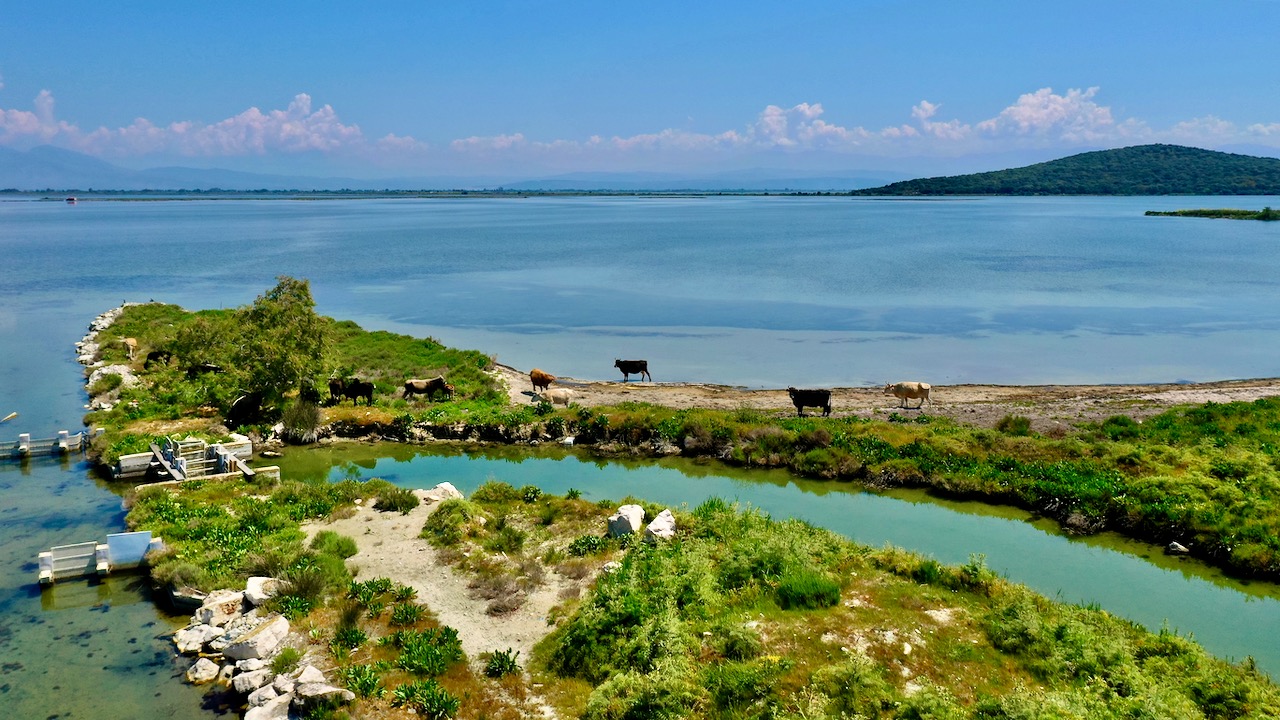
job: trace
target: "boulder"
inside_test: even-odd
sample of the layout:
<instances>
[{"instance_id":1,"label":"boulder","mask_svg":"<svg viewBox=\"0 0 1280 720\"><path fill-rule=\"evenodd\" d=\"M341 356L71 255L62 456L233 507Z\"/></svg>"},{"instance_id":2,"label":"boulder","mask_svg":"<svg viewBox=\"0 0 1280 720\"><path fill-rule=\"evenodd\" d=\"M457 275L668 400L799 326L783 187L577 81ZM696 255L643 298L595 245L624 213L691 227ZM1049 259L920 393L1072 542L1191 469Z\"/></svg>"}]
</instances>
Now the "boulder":
<instances>
[{"instance_id":1,"label":"boulder","mask_svg":"<svg viewBox=\"0 0 1280 720\"><path fill-rule=\"evenodd\" d=\"M260 707L266 704L273 699L279 697L279 694L272 685L268 684L250 693L246 700L247 704L252 708Z\"/></svg>"},{"instance_id":2,"label":"boulder","mask_svg":"<svg viewBox=\"0 0 1280 720\"><path fill-rule=\"evenodd\" d=\"M232 682L233 687L238 693L247 694L265 686L269 686L274 678L274 674L270 669L265 668L247 672L243 672L235 676Z\"/></svg>"},{"instance_id":3,"label":"boulder","mask_svg":"<svg viewBox=\"0 0 1280 720\"><path fill-rule=\"evenodd\" d=\"M673 538L676 533L676 526L674 517L669 509L665 509L649 524L645 531L645 538L649 541L664 540Z\"/></svg>"},{"instance_id":4,"label":"boulder","mask_svg":"<svg viewBox=\"0 0 1280 720\"><path fill-rule=\"evenodd\" d=\"M355 694L348 690L323 683L300 683L295 687L294 696L294 704L301 709L305 710L334 701L342 703L349 703L355 700Z\"/></svg>"},{"instance_id":5,"label":"boulder","mask_svg":"<svg viewBox=\"0 0 1280 720\"><path fill-rule=\"evenodd\" d=\"M312 665L304 665L298 672L293 675L298 685L320 683L325 683L326 679L323 673Z\"/></svg>"},{"instance_id":6,"label":"boulder","mask_svg":"<svg viewBox=\"0 0 1280 720\"><path fill-rule=\"evenodd\" d=\"M222 626L242 613L244 609L244 593L230 590L217 590L207 596L204 603L195 613L193 617L196 622L217 626Z\"/></svg>"},{"instance_id":7,"label":"boulder","mask_svg":"<svg viewBox=\"0 0 1280 720\"><path fill-rule=\"evenodd\" d=\"M642 527L644 514L643 508L638 505L630 504L619 507L617 511L608 518L608 532L611 537L618 537L638 533Z\"/></svg>"},{"instance_id":8,"label":"boulder","mask_svg":"<svg viewBox=\"0 0 1280 720\"><path fill-rule=\"evenodd\" d=\"M287 720L291 703L293 699L292 694L286 693L270 699L262 705L250 708L245 714L243 720Z\"/></svg>"},{"instance_id":9,"label":"boulder","mask_svg":"<svg viewBox=\"0 0 1280 720\"><path fill-rule=\"evenodd\" d=\"M236 661L235 666L239 672L253 672L264 668L269 665L265 660L256 658Z\"/></svg>"},{"instance_id":10,"label":"boulder","mask_svg":"<svg viewBox=\"0 0 1280 720\"><path fill-rule=\"evenodd\" d=\"M268 577L251 577L247 580L244 595L245 600L254 607L259 606L272 597L280 590L283 585L282 581Z\"/></svg>"},{"instance_id":11,"label":"boulder","mask_svg":"<svg viewBox=\"0 0 1280 720\"><path fill-rule=\"evenodd\" d=\"M273 682L272 686L279 694L283 695L292 693L297 684L294 678L287 675L277 675Z\"/></svg>"},{"instance_id":12,"label":"boulder","mask_svg":"<svg viewBox=\"0 0 1280 720\"><path fill-rule=\"evenodd\" d=\"M446 481L440 483L433 488L420 494L422 500L428 503L439 502L450 499L463 499L464 495L459 491L450 483Z\"/></svg>"},{"instance_id":13,"label":"boulder","mask_svg":"<svg viewBox=\"0 0 1280 720\"><path fill-rule=\"evenodd\" d=\"M179 652L187 654L200 652L207 643L222 634L222 629L206 624L199 624L186 627L176 632L172 637Z\"/></svg>"},{"instance_id":14,"label":"boulder","mask_svg":"<svg viewBox=\"0 0 1280 720\"><path fill-rule=\"evenodd\" d=\"M270 657L280 645L288 634L290 628L288 620L281 616L277 615L239 637L222 651L227 657L234 660Z\"/></svg>"},{"instance_id":15,"label":"boulder","mask_svg":"<svg viewBox=\"0 0 1280 720\"><path fill-rule=\"evenodd\" d=\"M201 657L195 661L186 673L186 678L188 682L197 685L203 684L211 682L218 677L220 666L208 658Z\"/></svg>"},{"instance_id":16,"label":"boulder","mask_svg":"<svg viewBox=\"0 0 1280 720\"><path fill-rule=\"evenodd\" d=\"M207 643L207 647L212 652L224 652L226 647L235 642L240 638L256 628L265 621L256 609L247 614L236 617L228 621L224 627L220 628L222 633Z\"/></svg>"}]
</instances>

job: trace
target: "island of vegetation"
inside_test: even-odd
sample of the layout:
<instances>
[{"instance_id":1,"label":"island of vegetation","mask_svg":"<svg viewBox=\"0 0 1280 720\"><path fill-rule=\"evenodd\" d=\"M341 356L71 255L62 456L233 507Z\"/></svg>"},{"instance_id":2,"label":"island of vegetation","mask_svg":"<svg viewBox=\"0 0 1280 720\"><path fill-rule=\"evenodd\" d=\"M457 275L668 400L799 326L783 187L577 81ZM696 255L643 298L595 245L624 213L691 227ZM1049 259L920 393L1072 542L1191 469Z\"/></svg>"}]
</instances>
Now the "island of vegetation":
<instances>
[{"instance_id":1,"label":"island of vegetation","mask_svg":"<svg viewBox=\"0 0 1280 720\"><path fill-rule=\"evenodd\" d=\"M1146 211L1145 216L1151 216L1195 217L1199 218L1273 221L1280 220L1280 214L1268 206L1259 211L1255 211L1239 209L1193 209L1170 211Z\"/></svg>"},{"instance_id":2,"label":"island of vegetation","mask_svg":"<svg viewBox=\"0 0 1280 720\"><path fill-rule=\"evenodd\" d=\"M880 187L851 191L852 195L884 196L1025 195L1280 195L1280 159L1249 156L1166 144L1152 144L1084 153L1019 168L957 176L928 178L898 182Z\"/></svg>"},{"instance_id":3,"label":"island of vegetation","mask_svg":"<svg viewBox=\"0 0 1280 720\"><path fill-rule=\"evenodd\" d=\"M1280 690L1251 663L1216 660L1189 639L1167 630L1154 633L1102 611L1053 602L993 575L978 556L955 568L893 548L871 549L809 525L710 500L695 508L671 508L675 533L664 540L606 531L605 519L621 504L636 504L650 523L665 509L632 497L596 503L490 481L467 498L429 498L382 481L310 482L266 476L160 485L130 493L129 527L154 531L170 546L151 566L158 583L206 590L242 586L251 575L277 578L282 586L266 606L304 631L270 663L281 675L305 661L328 672L357 697L354 706L317 705L312 717L516 718L538 713L587 718L1259 718L1280 716ZM1280 400L1175 407L1139 423L1121 414L1052 435L1033 432L1028 418L1010 414L988 429L933 415L797 417L791 411L680 409L634 402L592 406L515 403L489 356L317 316L306 281L283 279L243 309L190 312L161 303L129 306L97 337L104 368L89 387L97 408L85 420L106 431L94 441L102 463L175 433L222 441L236 428L270 444L340 436L424 442L440 439L530 444L572 437L579 451L607 455L688 455L872 486L918 485L948 494L1030 507L1081 533L1108 528L1187 550L1241 575L1280 578ZM549 598L543 639L532 647L493 646L467 654L464 630L441 622L426 594L445 583L425 573L410 581L410 555L451 568L496 624L536 596ZM379 552L353 528L371 529L380 513L401 516L420 552L396 554L390 577L352 576ZM329 377L360 377L374 384L370 405L319 403ZM455 386L452 398L403 399L403 380L438 374ZM358 520L346 534L333 531L345 518Z\"/></svg>"}]
</instances>

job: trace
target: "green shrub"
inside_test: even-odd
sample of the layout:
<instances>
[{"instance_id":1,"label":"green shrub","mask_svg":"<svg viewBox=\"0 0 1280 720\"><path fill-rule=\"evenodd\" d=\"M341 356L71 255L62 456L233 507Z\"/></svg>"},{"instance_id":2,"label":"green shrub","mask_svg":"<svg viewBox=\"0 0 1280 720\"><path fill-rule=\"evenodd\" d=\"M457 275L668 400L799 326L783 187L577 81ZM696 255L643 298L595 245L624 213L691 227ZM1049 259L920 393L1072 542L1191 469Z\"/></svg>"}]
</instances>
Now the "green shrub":
<instances>
[{"instance_id":1,"label":"green shrub","mask_svg":"<svg viewBox=\"0 0 1280 720\"><path fill-rule=\"evenodd\" d=\"M320 409L316 404L299 399L286 404L281 420L283 426L282 437L286 442L298 444L307 444L315 442L318 438L318 430L321 424L322 414Z\"/></svg>"},{"instance_id":2,"label":"green shrub","mask_svg":"<svg viewBox=\"0 0 1280 720\"><path fill-rule=\"evenodd\" d=\"M588 698L586 708L582 716L583 720L673 720L688 716L696 705L699 695L696 686L676 672L659 672L643 674L632 671L615 675L599 685Z\"/></svg>"},{"instance_id":3,"label":"green shrub","mask_svg":"<svg viewBox=\"0 0 1280 720\"><path fill-rule=\"evenodd\" d=\"M1006 434L1016 436L1026 436L1031 434L1031 421L1028 417L1013 414L1009 414L1001 418L995 425L995 429Z\"/></svg>"},{"instance_id":4,"label":"green shrub","mask_svg":"<svg viewBox=\"0 0 1280 720\"><path fill-rule=\"evenodd\" d=\"M752 629L742 626L720 626L713 635L713 646L720 655L730 660L743 661L752 659L759 655L761 648L761 641L759 635Z\"/></svg>"},{"instance_id":5,"label":"green shrub","mask_svg":"<svg viewBox=\"0 0 1280 720\"><path fill-rule=\"evenodd\" d=\"M95 396L110 392L120 387L123 383L123 376L115 373L108 373L103 375L88 388L88 395Z\"/></svg>"},{"instance_id":6,"label":"green shrub","mask_svg":"<svg viewBox=\"0 0 1280 720\"><path fill-rule=\"evenodd\" d=\"M442 502L427 519L419 536L439 546L451 546L460 542L474 520L481 515L479 508L473 503L459 499L450 499Z\"/></svg>"},{"instance_id":7,"label":"green shrub","mask_svg":"<svg viewBox=\"0 0 1280 720\"><path fill-rule=\"evenodd\" d=\"M815 609L834 606L840 602L840 587L838 583L824 574L806 569L801 569L783 576L776 590L776 598L779 606L785 609Z\"/></svg>"},{"instance_id":8,"label":"green shrub","mask_svg":"<svg viewBox=\"0 0 1280 720\"><path fill-rule=\"evenodd\" d=\"M356 664L340 668L337 675L344 687L354 693L360 698L380 698L385 695L386 689L381 680L379 668L374 665Z\"/></svg>"},{"instance_id":9,"label":"green shrub","mask_svg":"<svg viewBox=\"0 0 1280 720\"><path fill-rule=\"evenodd\" d=\"M773 695L773 687L785 664L768 660L753 662L728 662L711 665L703 674L703 685L707 690L716 706L721 709L732 709L758 702Z\"/></svg>"},{"instance_id":10,"label":"green shrub","mask_svg":"<svg viewBox=\"0 0 1280 720\"><path fill-rule=\"evenodd\" d=\"M327 530L322 530L315 535L310 544L310 548L318 552L346 559L356 555L358 551L355 539Z\"/></svg>"},{"instance_id":11,"label":"green shrub","mask_svg":"<svg viewBox=\"0 0 1280 720\"><path fill-rule=\"evenodd\" d=\"M568 553L575 557L581 557L598 554L604 549L607 543L606 539L599 535L581 535L572 540L568 547Z\"/></svg>"},{"instance_id":12,"label":"green shrub","mask_svg":"<svg viewBox=\"0 0 1280 720\"><path fill-rule=\"evenodd\" d=\"M398 686L393 692L393 705L400 707L409 706L419 715L430 720L446 720L456 715L460 704L458 699L432 679L426 679Z\"/></svg>"},{"instance_id":13,"label":"green shrub","mask_svg":"<svg viewBox=\"0 0 1280 720\"><path fill-rule=\"evenodd\" d=\"M1118 415L1107 418L1101 425L1102 432L1113 441L1130 440L1138 437L1140 433L1140 425L1128 416Z\"/></svg>"},{"instance_id":14,"label":"green shrub","mask_svg":"<svg viewBox=\"0 0 1280 720\"><path fill-rule=\"evenodd\" d=\"M407 514L419 506L421 501L412 491L406 488L391 487L383 490L378 493L374 506L375 510Z\"/></svg>"},{"instance_id":15,"label":"green shrub","mask_svg":"<svg viewBox=\"0 0 1280 720\"><path fill-rule=\"evenodd\" d=\"M848 715L870 717L882 717L881 712L892 706L895 696L892 688L883 676L883 669L866 656L854 655L843 663L824 667L815 672L812 679L813 688L830 698L829 713L838 716Z\"/></svg>"},{"instance_id":16,"label":"green shrub","mask_svg":"<svg viewBox=\"0 0 1280 720\"><path fill-rule=\"evenodd\" d=\"M367 641L368 635L361 629L353 625L344 625L339 627L334 631L334 636L331 642L331 647L335 648L339 648L346 651L354 650Z\"/></svg>"},{"instance_id":17,"label":"green shrub","mask_svg":"<svg viewBox=\"0 0 1280 720\"><path fill-rule=\"evenodd\" d=\"M492 678L499 678L520 672L520 667L517 660L520 651L509 648L504 651L494 651L488 655L484 671L486 676Z\"/></svg>"},{"instance_id":18,"label":"green shrub","mask_svg":"<svg viewBox=\"0 0 1280 720\"><path fill-rule=\"evenodd\" d=\"M271 659L270 666L272 672L278 675L285 674L291 672L297 668L303 656L303 652L291 646L286 646L276 655Z\"/></svg>"},{"instance_id":19,"label":"green shrub","mask_svg":"<svg viewBox=\"0 0 1280 720\"><path fill-rule=\"evenodd\" d=\"M389 623L392 627L401 627L413 625L420 621L425 614L425 608L421 605L411 602L400 602L393 606Z\"/></svg>"},{"instance_id":20,"label":"green shrub","mask_svg":"<svg viewBox=\"0 0 1280 720\"><path fill-rule=\"evenodd\" d=\"M421 631L401 630L383 639L400 650L395 663L397 667L418 675L438 676L443 674L454 664L460 661L463 656L461 644L455 629L447 626Z\"/></svg>"},{"instance_id":21,"label":"green shrub","mask_svg":"<svg viewBox=\"0 0 1280 720\"><path fill-rule=\"evenodd\" d=\"M403 603L411 601L417 597L418 592L414 587L398 584L392 589L391 593L393 600L398 603Z\"/></svg>"},{"instance_id":22,"label":"green shrub","mask_svg":"<svg viewBox=\"0 0 1280 720\"><path fill-rule=\"evenodd\" d=\"M521 492L508 483L491 479L483 483L471 494L472 502L498 505L518 502L521 498Z\"/></svg>"},{"instance_id":23,"label":"green shrub","mask_svg":"<svg viewBox=\"0 0 1280 720\"><path fill-rule=\"evenodd\" d=\"M566 491L565 498L568 500L576 500L580 499L582 494L580 490L574 488L570 488Z\"/></svg>"},{"instance_id":24,"label":"green shrub","mask_svg":"<svg viewBox=\"0 0 1280 720\"><path fill-rule=\"evenodd\" d=\"M535 485L526 485L520 488L520 494L524 503L533 503L540 499L543 493L541 489Z\"/></svg>"}]
</instances>

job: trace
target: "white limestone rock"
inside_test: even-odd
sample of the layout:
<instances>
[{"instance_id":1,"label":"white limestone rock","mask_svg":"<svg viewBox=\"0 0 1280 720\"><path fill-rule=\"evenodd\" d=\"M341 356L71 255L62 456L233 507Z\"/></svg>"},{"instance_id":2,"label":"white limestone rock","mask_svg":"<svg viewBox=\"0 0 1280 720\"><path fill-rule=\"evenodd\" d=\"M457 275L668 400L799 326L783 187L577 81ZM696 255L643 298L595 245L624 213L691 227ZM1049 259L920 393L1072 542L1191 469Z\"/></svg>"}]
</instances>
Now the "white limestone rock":
<instances>
[{"instance_id":1,"label":"white limestone rock","mask_svg":"<svg viewBox=\"0 0 1280 720\"><path fill-rule=\"evenodd\" d=\"M446 481L440 483L431 489L421 493L419 495L423 502L429 503L440 502L450 499L463 499L464 495L459 491L450 483Z\"/></svg>"},{"instance_id":2,"label":"white limestone rock","mask_svg":"<svg viewBox=\"0 0 1280 720\"><path fill-rule=\"evenodd\" d=\"M233 688L238 692L244 694L248 694L260 688L270 685L274 678L274 673L269 669L264 668L249 672L243 672L235 676L232 682Z\"/></svg>"},{"instance_id":3,"label":"white limestone rock","mask_svg":"<svg viewBox=\"0 0 1280 720\"><path fill-rule=\"evenodd\" d=\"M296 683L300 685L304 684L325 683L326 679L322 671L310 665L304 665L293 675Z\"/></svg>"},{"instance_id":4,"label":"white limestone rock","mask_svg":"<svg viewBox=\"0 0 1280 720\"><path fill-rule=\"evenodd\" d=\"M620 507L613 515L608 518L608 532L611 537L617 537L639 533L643 523L644 511L640 505L628 504Z\"/></svg>"},{"instance_id":5,"label":"white limestone rock","mask_svg":"<svg viewBox=\"0 0 1280 720\"><path fill-rule=\"evenodd\" d=\"M269 577L250 577L246 582L246 587L244 591L244 599L252 606L259 606L279 592L283 585L282 581Z\"/></svg>"},{"instance_id":6,"label":"white limestone rock","mask_svg":"<svg viewBox=\"0 0 1280 720\"><path fill-rule=\"evenodd\" d=\"M269 663L263 659L255 658L237 661L235 665L238 671L243 672L253 672L267 667Z\"/></svg>"},{"instance_id":7,"label":"white limestone rock","mask_svg":"<svg viewBox=\"0 0 1280 720\"><path fill-rule=\"evenodd\" d=\"M204 603L195 613L193 617L196 622L217 626L223 626L229 621L242 614L244 607L244 593L230 590L217 590L207 596Z\"/></svg>"},{"instance_id":8,"label":"white limestone rock","mask_svg":"<svg viewBox=\"0 0 1280 720\"><path fill-rule=\"evenodd\" d=\"M294 696L294 705L303 710L335 700L344 703L349 703L355 700L355 694L351 691L321 682L315 683L300 683L295 687Z\"/></svg>"},{"instance_id":9,"label":"white limestone rock","mask_svg":"<svg viewBox=\"0 0 1280 720\"><path fill-rule=\"evenodd\" d=\"M649 525L645 531L645 539L652 542L660 539L665 540L673 538L676 533L676 526L674 517L670 510L666 509L661 512Z\"/></svg>"},{"instance_id":10,"label":"white limestone rock","mask_svg":"<svg viewBox=\"0 0 1280 720\"><path fill-rule=\"evenodd\" d=\"M279 694L270 683L250 693L247 697L246 702L252 708L260 707L266 704L273 699L279 697Z\"/></svg>"},{"instance_id":11,"label":"white limestone rock","mask_svg":"<svg viewBox=\"0 0 1280 720\"><path fill-rule=\"evenodd\" d=\"M219 628L205 624L199 624L186 627L176 632L173 636L173 640L179 652L184 654L188 654L200 652L208 642L221 635L223 631Z\"/></svg>"},{"instance_id":12,"label":"white limestone rock","mask_svg":"<svg viewBox=\"0 0 1280 720\"><path fill-rule=\"evenodd\" d=\"M287 636L290 628L288 620L282 616L277 615L239 637L225 648L223 652L229 658L235 660L241 660L253 658L266 658L271 656Z\"/></svg>"},{"instance_id":13,"label":"white limestone rock","mask_svg":"<svg viewBox=\"0 0 1280 720\"><path fill-rule=\"evenodd\" d=\"M272 686L279 694L283 695L292 693L297 683L295 679L287 675L277 675L273 682Z\"/></svg>"},{"instance_id":14,"label":"white limestone rock","mask_svg":"<svg viewBox=\"0 0 1280 720\"><path fill-rule=\"evenodd\" d=\"M195 661L186 673L186 680L192 684L197 685L211 682L217 678L219 673L220 668L218 664L207 658L202 657Z\"/></svg>"},{"instance_id":15,"label":"white limestone rock","mask_svg":"<svg viewBox=\"0 0 1280 720\"><path fill-rule=\"evenodd\" d=\"M263 705L250 708L245 714L243 720L287 720L293 696L291 693L285 693L266 701Z\"/></svg>"}]
</instances>

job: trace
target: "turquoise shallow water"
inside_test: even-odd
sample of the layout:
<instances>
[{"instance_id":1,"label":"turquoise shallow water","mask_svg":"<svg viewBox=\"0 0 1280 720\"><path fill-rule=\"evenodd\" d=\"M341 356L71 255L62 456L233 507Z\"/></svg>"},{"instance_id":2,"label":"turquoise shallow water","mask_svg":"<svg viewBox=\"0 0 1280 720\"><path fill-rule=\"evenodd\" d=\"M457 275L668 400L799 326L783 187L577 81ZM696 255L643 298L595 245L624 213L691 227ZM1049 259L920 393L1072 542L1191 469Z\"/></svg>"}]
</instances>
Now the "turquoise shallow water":
<instances>
[{"instance_id":1,"label":"turquoise shallow water","mask_svg":"<svg viewBox=\"0 0 1280 720\"><path fill-rule=\"evenodd\" d=\"M1280 343L1280 227L1275 224L1141 217L1144 209L1280 205L1280 198L1030 198L928 201L829 198L565 198L335 201L29 202L0 197L0 416L19 411L18 419L0 425L0 441L79 429L85 399L72 347L95 315L126 300L163 300L195 309L246 304L283 274L309 278L321 313L484 350L507 364L585 378L614 378L613 357L645 357L658 381L702 381L757 386L874 384L910 376L940 384L964 382L1025 383L1173 381L1275 376ZM129 579L40 593L34 584L36 552L56 544L96 539L122 528L119 498L78 463L0 464L0 708L12 717L140 717L185 717L202 706L200 694L175 682L163 630L172 620L158 613ZM1209 584L1177 592L1160 586L1129 615L1148 623L1202 609L1205 619L1235 612L1257 627L1279 627L1269 592ZM928 549L947 561L964 560L971 551L1006 555L1013 578L1040 556L980 532L949 550ZM811 488L771 481L750 492L770 497L774 514L801 513ZM1223 655L1259 654L1249 633L1231 631L1213 642ZM919 522L902 519L890 540L912 548ZM1108 572L1119 587L1141 572L1127 560ZM1193 618L1173 623L1208 641L1208 632ZM1071 592L1071 582L1047 580L1041 590ZM903 510L912 518L937 511L932 503ZM1100 555L1085 566L1109 566L1111 555Z\"/></svg>"}]
</instances>

